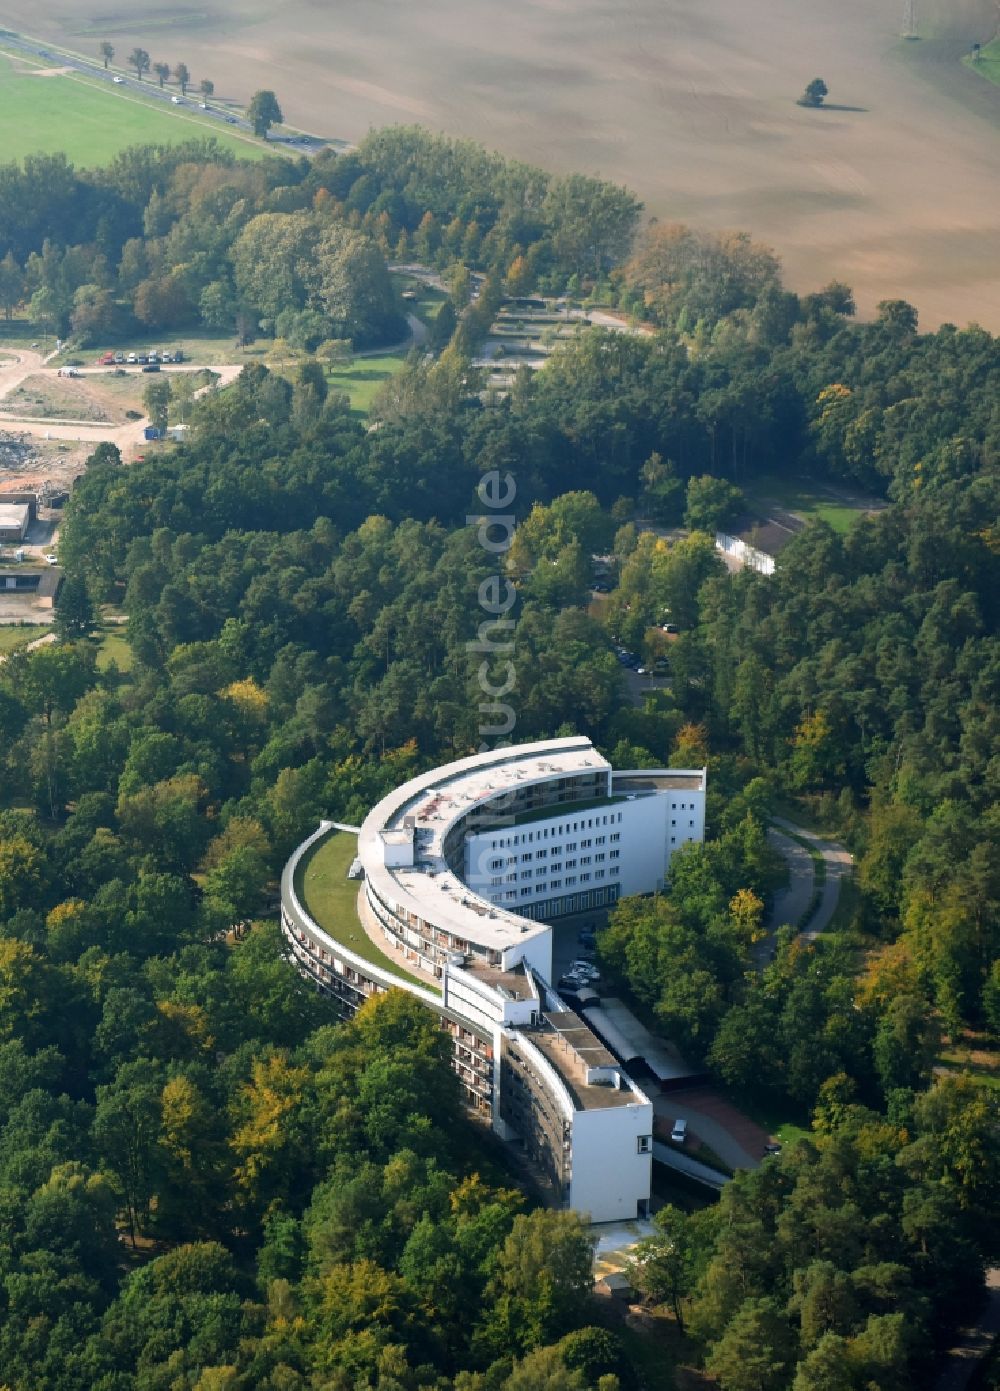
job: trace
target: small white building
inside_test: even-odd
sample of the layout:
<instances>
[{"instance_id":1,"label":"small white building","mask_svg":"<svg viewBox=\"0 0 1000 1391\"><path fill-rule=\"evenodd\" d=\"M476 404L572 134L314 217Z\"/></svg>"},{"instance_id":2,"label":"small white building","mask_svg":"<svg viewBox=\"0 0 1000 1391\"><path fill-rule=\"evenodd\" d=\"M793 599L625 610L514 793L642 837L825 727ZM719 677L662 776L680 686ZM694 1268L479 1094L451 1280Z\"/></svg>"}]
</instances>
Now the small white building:
<instances>
[{"instance_id":1,"label":"small white building","mask_svg":"<svg viewBox=\"0 0 1000 1391\"><path fill-rule=\"evenodd\" d=\"M31 518L31 506L26 503L0 503L0 542L22 541L26 537Z\"/></svg>"}]
</instances>

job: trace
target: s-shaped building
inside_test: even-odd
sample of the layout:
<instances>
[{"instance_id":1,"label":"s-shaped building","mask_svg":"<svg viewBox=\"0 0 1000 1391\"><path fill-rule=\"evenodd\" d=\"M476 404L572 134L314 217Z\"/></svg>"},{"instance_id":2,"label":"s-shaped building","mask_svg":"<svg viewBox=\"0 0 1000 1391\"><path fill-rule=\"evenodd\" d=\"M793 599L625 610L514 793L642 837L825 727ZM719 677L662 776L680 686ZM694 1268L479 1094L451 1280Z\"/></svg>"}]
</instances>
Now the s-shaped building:
<instances>
[{"instance_id":1,"label":"s-shaped building","mask_svg":"<svg viewBox=\"0 0 1000 1391\"><path fill-rule=\"evenodd\" d=\"M282 926L297 965L349 1017L371 993L403 987L433 1010L454 1040L454 1063L469 1104L485 1115L502 1138L521 1141L530 1157L544 1168L562 1202L601 1223L646 1214L650 1198L653 1105L579 1014L567 1006L553 985L553 923L567 915L611 906L622 896L663 890L673 850L704 835L706 769L614 771L586 738L572 737L510 747L467 757L416 777L378 802L358 830L325 822L293 853L282 876Z\"/></svg>"}]
</instances>

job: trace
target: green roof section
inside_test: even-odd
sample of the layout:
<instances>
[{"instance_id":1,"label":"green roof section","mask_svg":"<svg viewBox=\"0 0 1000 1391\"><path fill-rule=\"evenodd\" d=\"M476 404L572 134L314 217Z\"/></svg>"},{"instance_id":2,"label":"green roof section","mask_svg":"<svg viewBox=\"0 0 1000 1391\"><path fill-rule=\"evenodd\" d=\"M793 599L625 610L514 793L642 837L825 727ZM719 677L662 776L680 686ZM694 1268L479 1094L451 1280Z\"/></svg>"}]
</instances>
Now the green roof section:
<instances>
[{"instance_id":1,"label":"green roof section","mask_svg":"<svg viewBox=\"0 0 1000 1391\"><path fill-rule=\"evenodd\" d=\"M303 857L296 869L295 890L302 907L330 937L370 963L408 982L423 984L374 943L368 935L358 916L357 903L360 881L346 878L358 849L357 835L346 831L337 831L316 843Z\"/></svg>"}]
</instances>

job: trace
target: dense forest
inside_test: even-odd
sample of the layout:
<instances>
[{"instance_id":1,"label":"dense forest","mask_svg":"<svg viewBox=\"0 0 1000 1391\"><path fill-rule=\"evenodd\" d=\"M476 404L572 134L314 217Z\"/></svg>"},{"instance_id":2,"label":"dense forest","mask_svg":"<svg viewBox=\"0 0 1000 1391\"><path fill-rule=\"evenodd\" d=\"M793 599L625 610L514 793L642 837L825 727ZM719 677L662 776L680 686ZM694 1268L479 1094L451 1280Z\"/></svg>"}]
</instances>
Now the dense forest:
<instances>
[{"instance_id":1,"label":"dense forest","mask_svg":"<svg viewBox=\"0 0 1000 1391\"><path fill-rule=\"evenodd\" d=\"M793 296L772 254L748 240L655 225L636 240L639 207L623 189L510 164L468 145L402 130L374 133L351 155L239 165L208 145L127 153L102 172L41 160L0 169L0 305L102 342L136 322L279 334L308 348L332 337L375 342L398 331L388 259L411 257L438 268L451 286L455 337L437 358L414 356L360 421L314 361L281 375L256 365L194 406L184 445L129 465L101 445L74 490L58 545L65 572L56 646L12 654L0 669L0 959L4 983L0 1046L0 1366L11 1391L381 1387L381 1391L572 1391L644 1384L613 1333L591 1326L589 1234L574 1218L536 1208L490 1143L464 1124L440 1040L416 1006L386 998L343 1027L297 980L271 924L232 932L264 913L281 863L322 814L357 821L378 797L420 768L479 746L478 586L498 565L476 539L477 481L494 468L515 480L517 532L504 564L515 585L516 740L581 731L621 766L709 764L709 840L676 857L669 895L623 903L598 945L605 972L735 1098L813 1125L808 1137L728 1186L720 1205L689 1216L667 1206L634 1272L640 1289L673 1307L695 1357L725 1391L846 1391L923 1385L996 1256L997 1112L993 1094L969 1076L937 1074L943 1038L1000 1034L1000 858L997 787L1000 345L978 327L920 335L915 310L894 300L859 325L846 286ZM752 965L763 914L780 876L764 832L780 795L797 794L856 852L859 894L852 920L810 947L786 930L763 970ZM476 304L535 290L614 302L656 329L642 336L591 328L502 395L482 388L466 356ZM863 486L887 504L842 535L814 522L782 551L774 577L724 571L708 533L740 508L743 486L763 471ZM669 686L631 704L614 643L659 656L652 629L667 611L680 631L668 648ZM126 613L131 670L98 667L93 617L102 603ZM597 617L590 603L594 553L612 556L613 590Z\"/></svg>"}]
</instances>

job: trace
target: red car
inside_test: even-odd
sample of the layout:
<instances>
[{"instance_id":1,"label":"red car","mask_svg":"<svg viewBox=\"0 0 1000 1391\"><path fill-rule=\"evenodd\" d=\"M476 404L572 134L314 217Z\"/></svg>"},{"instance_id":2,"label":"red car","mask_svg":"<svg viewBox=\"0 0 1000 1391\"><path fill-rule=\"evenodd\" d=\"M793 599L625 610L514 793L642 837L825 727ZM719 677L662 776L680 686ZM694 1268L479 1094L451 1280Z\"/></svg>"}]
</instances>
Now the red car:
<instances>
[{"instance_id":1,"label":"red car","mask_svg":"<svg viewBox=\"0 0 1000 1391\"><path fill-rule=\"evenodd\" d=\"M101 356L98 361L100 365L114 365L114 355L111 351Z\"/></svg>"}]
</instances>

